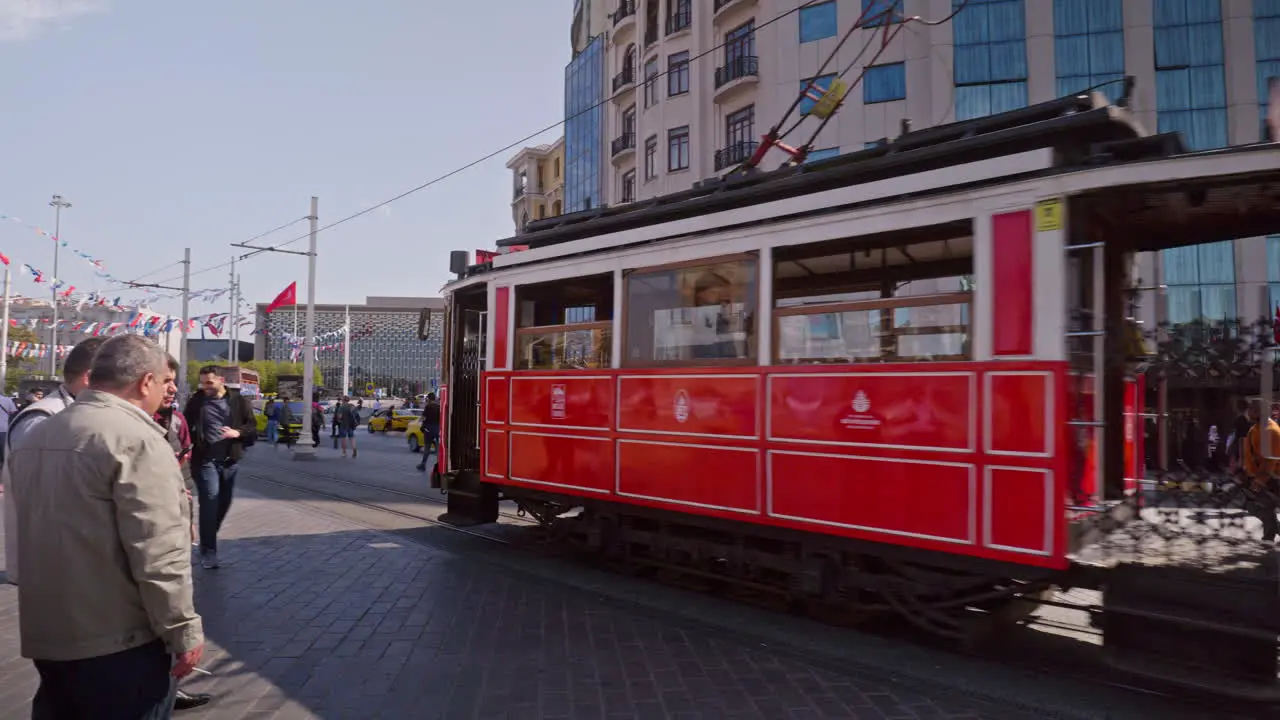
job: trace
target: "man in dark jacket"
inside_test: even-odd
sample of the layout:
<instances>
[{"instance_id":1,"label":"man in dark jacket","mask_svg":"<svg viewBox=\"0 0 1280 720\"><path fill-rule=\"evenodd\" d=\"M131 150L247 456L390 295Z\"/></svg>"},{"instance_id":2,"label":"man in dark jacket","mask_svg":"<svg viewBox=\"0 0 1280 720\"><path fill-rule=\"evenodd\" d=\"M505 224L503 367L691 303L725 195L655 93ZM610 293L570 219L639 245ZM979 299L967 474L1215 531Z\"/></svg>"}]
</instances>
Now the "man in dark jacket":
<instances>
[{"instance_id":1,"label":"man in dark jacket","mask_svg":"<svg viewBox=\"0 0 1280 720\"><path fill-rule=\"evenodd\" d=\"M433 446L438 445L441 425L441 409L436 397L435 393L428 393L424 404L422 416L422 430L424 438L423 447L423 461L416 467L420 471L426 471L426 467L430 454L439 451Z\"/></svg>"},{"instance_id":2,"label":"man in dark jacket","mask_svg":"<svg viewBox=\"0 0 1280 720\"><path fill-rule=\"evenodd\" d=\"M226 387L219 367L207 366L200 370L200 392L193 395L183 411L192 433L193 445L191 462L192 472L199 496L199 530L202 564L207 570L219 567L217 552L217 535L231 505L238 460L243 458L245 447L256 439L256 422L250 402L237 391Z\"/></svg>"}]
</instances>

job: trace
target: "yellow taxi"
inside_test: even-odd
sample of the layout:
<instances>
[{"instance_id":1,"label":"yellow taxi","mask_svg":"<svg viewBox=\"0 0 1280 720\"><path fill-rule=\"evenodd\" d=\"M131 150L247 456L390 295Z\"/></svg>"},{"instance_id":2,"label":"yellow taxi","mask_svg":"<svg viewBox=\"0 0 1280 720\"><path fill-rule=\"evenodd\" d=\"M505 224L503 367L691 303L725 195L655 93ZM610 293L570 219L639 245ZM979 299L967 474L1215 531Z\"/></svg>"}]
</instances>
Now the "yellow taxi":
<instances>
[{"instance_id":1,"label":"yellow taxi","mask_svg":"<svg viewBox=\"0 0 1280 720\"><path fill-rule=\"evenodd\" d=\"M287 428L282 428L282 435L290 435L295 438L301 433L304 408L302 402L289 402L288 406L292 414L292 421ZM254 408L255 422L259 441L266 441L267 437L266 431L267 419L262 408Z\"/></svg>"},{"instance_id":2,"label":"yellow taxi","mask_svg":"<svg viewBox=\"0 0 1280 720\"><path fill-rule=\"evenodd\" d=\"M397 408L393 410L378 410L370 418L367 423L369 433L395 431L406 431L412 422L421 418L422 409L411 409Z\"/></svg>"}]
</instances>

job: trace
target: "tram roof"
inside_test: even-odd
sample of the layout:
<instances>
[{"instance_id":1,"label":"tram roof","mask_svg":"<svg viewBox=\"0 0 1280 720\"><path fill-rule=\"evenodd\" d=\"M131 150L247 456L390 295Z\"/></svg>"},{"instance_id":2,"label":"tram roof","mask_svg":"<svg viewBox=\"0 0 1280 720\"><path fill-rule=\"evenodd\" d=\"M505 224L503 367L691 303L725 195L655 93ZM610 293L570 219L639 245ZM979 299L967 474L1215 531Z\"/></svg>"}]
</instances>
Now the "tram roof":
<instances>
[{"instance_id":1,"label":"tram roof","mask_svg":"<svg viewBox=\"0 0 1280 720\"><path fill-rule=\"evenodd\" d=\"M750 206L766 200L776 200L1051 147L1055 152L1055 165L1077 164L1104 153L1148 156L1153 152L1174 154L1187 151L1177 133L1149 137L1127 109L1112 104L1097 92L1060 98L1004 113L907 132L893 139L882 139L877 146L819 161L765 172L735 173L699 182L694 188L642 201L573 213L531 222L526 233L497 241L497 247L522 246L535 249L614 232L655 225L675 219ZM1139 147L1131 147L1132 140L1147 138Z\"/></svg>"}]
</instances>

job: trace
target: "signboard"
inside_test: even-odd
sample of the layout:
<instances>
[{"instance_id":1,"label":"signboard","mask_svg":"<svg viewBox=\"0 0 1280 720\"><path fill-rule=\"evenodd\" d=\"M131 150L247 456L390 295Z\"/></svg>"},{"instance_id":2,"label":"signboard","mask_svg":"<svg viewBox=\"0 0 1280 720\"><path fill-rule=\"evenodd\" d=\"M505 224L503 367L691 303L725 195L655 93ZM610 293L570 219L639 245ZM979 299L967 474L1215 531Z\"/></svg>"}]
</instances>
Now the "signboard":
<instances>
[{"instance_id":1,"label":"signboard","mask_svg":"<svg viewBox=\"0 0 1280 720\"><path fill-rule=\"evenodd\" d=\"M370 393L374 392L375 388L375 387L374 383L370 382L366 384L365 388L366 392L370 392Z\"/></svg>"},{"instance_id":2,"label":"signboard","mask_svg":"<svg viewBox=\"0 0 1280 720\"><path fill-rule=\"evenodd\" d=\"M277 396L281 398L287 398L292 401L302 400L304 393L303 377L299 375L282 375L277 377Z\"/></svg>"},{"instance_id":3,"label":"signboard","mask_svg":"<svg viewBox=\"0 0 1280 720\"><path fill-rule=\"evenodd\" d=\"M1037 232L1049 232L1063 229L1063 202L1059 199L1055 198L1037 202L1035 206L1035 223Z\"/></svg>"}]
</instances>

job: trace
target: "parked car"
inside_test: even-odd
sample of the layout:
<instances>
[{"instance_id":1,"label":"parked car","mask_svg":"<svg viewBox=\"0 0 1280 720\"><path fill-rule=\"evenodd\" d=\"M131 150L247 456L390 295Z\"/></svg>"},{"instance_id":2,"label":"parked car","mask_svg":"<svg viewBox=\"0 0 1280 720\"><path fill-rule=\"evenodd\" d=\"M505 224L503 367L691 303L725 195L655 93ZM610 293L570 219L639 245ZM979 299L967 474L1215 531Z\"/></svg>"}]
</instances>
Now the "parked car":
<instances>
[{"instance_id":1,"label":"parked car","mask_svg":"<svg viewBox=\"0 0 1280 720\"><path fill-rule=\"evenodd\" d=\"M406 431L411 422L421 417L422 409L406 409L398 408L394 410L379 410L373 413L367 424L369 433L395 431Z\"/></svg>"}]
</instances>

